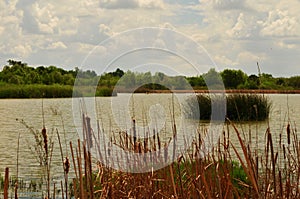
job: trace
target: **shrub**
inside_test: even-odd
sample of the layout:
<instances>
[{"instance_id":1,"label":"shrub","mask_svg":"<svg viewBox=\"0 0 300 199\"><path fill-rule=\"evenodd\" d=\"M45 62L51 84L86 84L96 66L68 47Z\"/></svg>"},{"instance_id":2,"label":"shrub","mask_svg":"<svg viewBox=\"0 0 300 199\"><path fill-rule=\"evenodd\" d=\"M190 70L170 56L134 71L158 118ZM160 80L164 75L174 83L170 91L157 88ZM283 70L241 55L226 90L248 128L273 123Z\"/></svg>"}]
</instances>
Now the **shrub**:
<instances>
[{"instance_id":1,"label":"shrub","mask_svg":"<svg viewBox=\"0 0 300 199\"><path fill-rule=\"evenodd\" d=\"M102 88L98 88L96 92L96 96L106 97L111 96L116 96L117 94L112 88L104 87L100 87Z\"/></svg>"}]
</instances>

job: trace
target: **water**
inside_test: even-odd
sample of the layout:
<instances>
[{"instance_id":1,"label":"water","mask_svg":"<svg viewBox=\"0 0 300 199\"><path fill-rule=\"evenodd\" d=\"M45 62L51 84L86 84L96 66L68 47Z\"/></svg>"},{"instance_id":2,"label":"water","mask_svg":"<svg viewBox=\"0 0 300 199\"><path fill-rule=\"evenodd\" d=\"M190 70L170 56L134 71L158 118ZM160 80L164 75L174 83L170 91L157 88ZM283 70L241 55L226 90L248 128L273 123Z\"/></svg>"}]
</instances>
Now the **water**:
<instances>
[{"instance_id":1,"label":"water","mask_svg":"<svg viewBox=\"0 0 300 199\"><path fill-rule=\"evenodd\" d=\"M3 175L5 167L9 167L11 175L16 175L17 147L18 136L20 133L19 172L19 176L25 179L30 179L39 178L40 174L38 163L35 157L35 152L28 148L34 144L34 140L33 136L27 128L16 119L25 121L27 125L35 128L36 130L41 131L43 124L43 114L44 116L44 123L50 138L53 131L52 138L54 142L54 148L52 166L53 176L57 179L62 179L62 169L60 152L56 134L56 129L60 134L62 141L64 154L70 141L77 144L78 134L76 128L80 129L80 113L77 109L79 106L77 99L73 110L71 98L66 99L0 99L0 173ZM130 94L121 94L117 97L111 98L96 98L97 115L106 130L115 131L129 128L131 117L136 117L138 126L156 125L156 128L171 128L163 126L159 121L166 121L166 123L171 124L171 120L170 116L173 110L172 101L174 102L174 112L176 121L180 121L180 117L182 113L180 107L181 101L188 95L180 94L178 99L169 94L136 94L132 99ZM265 95L270 98L273 104L270 116L269 125L274 136L278 140L279 133L284 132L289 118L293 124L297 125L300 121L300 95L293 95L271 94L273 95ZM245 123L236 125L247 135L251 129L252 137L255 137L256 127L258 130L259 144L264 147L264 137L268 122L260 122L258 123ZM93 102L93 98L85 100L87 111L89 111L89 104ZM42 113L42 103L44 108L44 113ZM73 117L73 111L75 114L75 123ZM136 108L123 109L134 106ZM155 117L160 119L155 121ZM169 139L167 135L164 139ZM166 133L169 130L165 129Z\"/></svg>"}]
</instances>

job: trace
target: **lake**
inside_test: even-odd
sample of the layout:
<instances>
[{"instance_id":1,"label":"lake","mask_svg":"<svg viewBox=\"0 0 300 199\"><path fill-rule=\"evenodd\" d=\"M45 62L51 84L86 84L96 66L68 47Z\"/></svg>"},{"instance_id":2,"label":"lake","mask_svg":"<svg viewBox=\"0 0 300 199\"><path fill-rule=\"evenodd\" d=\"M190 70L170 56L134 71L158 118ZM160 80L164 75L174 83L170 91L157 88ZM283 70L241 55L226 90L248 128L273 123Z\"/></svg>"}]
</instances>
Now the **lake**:
<instances>
[{"instance_id":1,"label":"lake","mask_svg":"<svg viewBox=\"0 0 300 199\"><path fill-rule=\"evenodd\" d=\"M60 135L64 152L66 155L66 147L71 140L75 146L79 137L76 128L81 132L81 115L79 107L88 112L92 117L93 113L91 110L96 107L96 116L100 121L101 125L106 132L116 132L121 130L125 130L131 127L132 119L135 117L139 132L143 132L147 128L156 128L167 133L162 139L168 140L170 137L170 130L172 127L172 116L173 114L176 122L180 125L182 110L179 105L190 95L186 94L177 94L175 97L170 94L133 94L119 94L118 97L106 98L101 97L95 98L88 98L83 102L78 99L65 98L61 99L0 99L0 172L3 174L5 167L9 167L12 175L16 175L17 147L18 136L20 133L19 172L19 176L28 179L39 177L39 169L35 151L30 149L34 144L34 138L30 131L19 121L22 120L29 126L41 132L43 125L43 114L44 116L44 123L50 138L53 137L54 145L52 165L55 179L62 179L62 169L60 152L56 134L56 128ZM271 94L266 96L272 101L272 107L269 121L269 125L274 136L278 139L280 131L285 136L285 131L289 117L293 125L300 123L300 95L296 94ZM259 146L265 146L265 134L268 124L267 122L237 123L238 128L242 129L247 136L250 128L253 139L257 128L259 140ZM92 124L95 130L95 121L92 120ZM238 141L232 140L233 144ZM95 103L95 106L89 106Z\"/></svg>"}]
</instances>

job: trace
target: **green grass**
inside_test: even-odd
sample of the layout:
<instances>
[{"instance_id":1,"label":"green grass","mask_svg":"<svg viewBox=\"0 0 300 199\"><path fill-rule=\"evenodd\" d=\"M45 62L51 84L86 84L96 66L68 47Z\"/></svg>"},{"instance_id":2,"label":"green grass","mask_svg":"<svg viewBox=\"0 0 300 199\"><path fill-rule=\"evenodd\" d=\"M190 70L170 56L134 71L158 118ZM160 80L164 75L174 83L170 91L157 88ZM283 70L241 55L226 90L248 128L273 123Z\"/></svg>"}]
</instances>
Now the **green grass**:
<instances>
[{"instance_id":1,"label":"green grass","mask_svg":"<svg viewBox=\"0 0 300 199\"><path fill-rule=\"evenodd\" d=\"M72 97L73 95L73 86L65 85L56 85L58 84L52 85L40 85L36 84L30 85L18 85L2 84L0 87L0 98L59 98ZM76 95L80 96L80 94L78 93L74 95Z\"/></svg>"},{"instance_id":2,"label":"green grass","mask_svg":"<svg viewBox=\"0 0 300 199\"><path fill-rule=\"evenodd\" d=\"M80 87L68 85L58 85L60 84L48 85L33 84L29 85L20 85L0 83L0 98L59 98L78 97L87 96L85 97L102 96L116 96L117 94L112 88L104 87L98 87L95 94L95 87L89 86L80 86Z\"/></svg>"}]
</instances>

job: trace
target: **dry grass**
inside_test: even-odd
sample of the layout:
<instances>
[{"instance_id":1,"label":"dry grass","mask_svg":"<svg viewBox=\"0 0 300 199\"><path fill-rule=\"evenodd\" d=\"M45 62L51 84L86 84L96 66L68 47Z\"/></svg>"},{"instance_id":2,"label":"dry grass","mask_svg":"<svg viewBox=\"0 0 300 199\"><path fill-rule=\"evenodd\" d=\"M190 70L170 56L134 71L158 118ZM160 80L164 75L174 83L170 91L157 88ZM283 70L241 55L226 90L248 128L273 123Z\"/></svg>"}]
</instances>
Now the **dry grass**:
<instances>
[{"instance_id":1,"label":"dry grass","mask_svg":"<svg viewBox=\"0 0 300 199\"><path fill-rule=\"evenodd\" d=\"M199 134L199 139L195 139L190 153L175 160L171 165L153 172L143 173L128 173L115 170L108 168L99 162L93 163L91 156L88 150L88 138L94 133L84 130L86 141L82 144L79 140L76 148L71 145L71 151L77 151L76 154L72 152L73 168L76 168L76 177L73 181L72 194L77 198L299 198L300 151L299 142L296 129L292 129L291 124L287 124L287 140L283 140L281 135L279 142L274 142L270 128L266 130L265 142L266 144L263 152L258 153L258 148L251 148L250 142L243 135L235 125L229 121L232 132L228 129L223 131L224 136L212 152L203 158L198 158L201 151L201 145L202 141ZM124 133L120 135L120 139L112 138L115 142L109 144L116 144L122 147L126 150L138 153L145 153L156 150L167 143L160 143L159 138L154 141L136 140ZM230 138L236 135L239 145L232 144ZM85 126L89 126L89 120L83 120ZM162 162L166 155L165 153L160 153ZM107 153L109 153L109 147L107 147ZM104 151L101 157L105 156ZM141 162L139 166L144 166Z\"/></svg>"}]
</instances>

